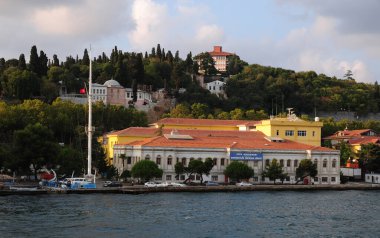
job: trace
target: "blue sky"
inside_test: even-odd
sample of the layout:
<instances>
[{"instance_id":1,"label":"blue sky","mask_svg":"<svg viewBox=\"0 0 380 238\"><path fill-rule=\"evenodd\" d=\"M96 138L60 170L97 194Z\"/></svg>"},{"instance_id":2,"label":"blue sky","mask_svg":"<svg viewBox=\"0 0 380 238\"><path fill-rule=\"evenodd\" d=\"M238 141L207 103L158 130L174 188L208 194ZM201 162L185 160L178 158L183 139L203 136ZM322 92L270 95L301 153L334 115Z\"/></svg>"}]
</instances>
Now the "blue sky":
<instances>
[{"instance_id":1,"label":"blue sky","mask_svg":"<svg viewBox=\"0 0 380 238\"><path fill-rule=\"evenodd\" d=\"M69 0L65 1L25 0L12 1L0 0L0 57L17 59L22 52L29 58L31 45L36 45L39 50L43 50L51 59L53 54L57 54L62 61L69 55L82 57L84 49L92 45L94 56L104 52L109 55L115 45L124 51L150 52L151 48L160 43L162 47L173 52L179 50L181 57L185 57L188 52L195 54L206 51L211 51L214 45L222 45L225 51L236 53L247 62L302 71L313 70L320 73L341 78L348 69L352 70L357 81L374 83L380 73L380 23L380 1L376 0L359 1L355 0L233 0Z\"/></svg>"}]
</instances>

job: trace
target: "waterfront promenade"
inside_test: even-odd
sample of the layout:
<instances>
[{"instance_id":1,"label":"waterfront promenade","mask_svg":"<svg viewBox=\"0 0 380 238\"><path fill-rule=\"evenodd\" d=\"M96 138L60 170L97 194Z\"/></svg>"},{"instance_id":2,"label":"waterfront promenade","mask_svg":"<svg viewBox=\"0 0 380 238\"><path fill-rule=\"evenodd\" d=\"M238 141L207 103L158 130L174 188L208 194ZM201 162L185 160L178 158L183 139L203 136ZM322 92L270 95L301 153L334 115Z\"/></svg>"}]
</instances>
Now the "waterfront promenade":
<instances>
[{"instance_id":1,"label":"waterfront promenade","mask_svg":"<svg viewBox=\"0 0 380 238\"><path fill-rule=\"evenodd\" d=\"M302 191L343 190L380 190L380 184L361 183L357 182L351 182L351 183L335 185L284 185L280 184L272 185L268 184L262 185L256 185L241 187L233 185L209 186L197 186L175 187L157 187L149 188L142 185L128 186L124 186L120 188L104 188L100 186L95 189L40 189L36 191L15 191L4 189L0 191L0 195L29 195L52 194L105 194L109 193L118 194L134 194L157 193L168 192L172 193L179 192L221 192L232 192L277 191Z\"/></svg>"}]
</instances>

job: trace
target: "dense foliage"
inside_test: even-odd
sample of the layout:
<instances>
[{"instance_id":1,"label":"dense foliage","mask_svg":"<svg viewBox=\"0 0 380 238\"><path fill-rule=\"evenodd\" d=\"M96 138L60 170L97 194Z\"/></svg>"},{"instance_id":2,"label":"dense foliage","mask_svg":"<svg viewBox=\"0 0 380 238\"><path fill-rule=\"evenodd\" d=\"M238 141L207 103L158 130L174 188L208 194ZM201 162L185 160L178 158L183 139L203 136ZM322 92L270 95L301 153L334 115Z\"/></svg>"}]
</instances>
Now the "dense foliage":
<instances>
[{"instance_id":1,"label":"dense foliage","mask_svg":"<svg viewBox=\"0 0 380 238\"><path fill-rule=\"evenodd\" d=\"M175 170L177 179L182 174L187 174L188 178L183 182L186 183L191 180L191 179L195 173L196 174L200 177L200 182L202 185L203 181L203 174L208 176L210 172L214 165L213 161L211 158L207 158L204 162L200 160L191 160L186 168L181 162L177 162L175 165Z\"/></svg>"},{"instance_id":2,"label":"dense foliage","mask_svg":"<svg viewBox=\"0 0 380 238\"><path fill-rule=\"evenodd\" d=\"M158 178L162 177L163 172L158 166L156 163L150 160L142 160L138 162L132 167L131 173L132 177L141 179L144 181L148 181L153 178Z\"/></svg>"},{"instance_id":3,"label":"dense foliage","mask_svg":"<svg viewBox=\"0 0 380 238\"><path fill-rule=\"evenodd\" d=\"M276 179L280 179L283 182L287 176L287 174L283 172L283 168L277 160L278 159L273 159L267 167L266 165L265 171L264 171L262 176L264 177L268 177L270 180L274 182L274 184L276 183Z\"/></svg>"},{"instance_id":4,"label":"dense foliage","mask_svg":"<svg viewBox=\"0 0 380 238\"><path fill-rule=\"evenodd\" d=\"M224 174L228 177L234 181L240 182L241 179L248 179L253 177L254 175L254 170L246 164L242 162L237 161L233 161L228 165L224 171Z\"/></svg>"},{"instance_id":5,"label":"dense foliage","mask_svg":"<svg viewBox=\"0 0 380 238\"><path fill-rule=\"evenodd\" d=\"M55 168L59 168L58 173L70 175L74 170L76 174L80 174L86 166L87 142L87 136L85 132L85 127L87 119L87 105L80 105L58 99L51 104L45 103L39 100L25 100L23 103L11 105L0 101L0 167L5 171L10 170L18 173L27 174L31 172L30 166L31 164L34 172L44 166ZM108 168L104 161L104 153L96 137L100 136L105 132L122 129L131 126L146 126L147 122L146 115L131 108L127 108L116 106L106 106L100 103L93 106L93 124L96 128L93 143L93 153L94 166L102 172L106 172Z\"/></svg>"},{"instance_id":6,"label":"dense foliage","mask_svg":"<svg viewBox=\"0 0 380 238\"><path fill-rule=\"evenodd\" d=\"M304 160L301 160L299 165L297 169L296 170L296 177L300 180L297 180L297 183L301 181L306 177L309 176L313 178L317 175L318 171L317 168L317 164L313 163L311 160L307 159L302 159Z\"/></svg>"}]
</instances>

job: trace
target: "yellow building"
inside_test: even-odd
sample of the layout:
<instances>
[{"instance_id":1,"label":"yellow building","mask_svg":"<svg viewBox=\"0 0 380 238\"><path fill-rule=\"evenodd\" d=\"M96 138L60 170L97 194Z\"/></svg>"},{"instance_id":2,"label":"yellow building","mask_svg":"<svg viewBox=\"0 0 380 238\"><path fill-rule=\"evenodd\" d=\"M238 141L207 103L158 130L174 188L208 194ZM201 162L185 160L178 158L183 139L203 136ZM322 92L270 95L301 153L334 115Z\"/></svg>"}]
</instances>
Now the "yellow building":
<instances>
[{"instance_id":1,"label":"yellow building","mask_svg":"<svg viewBox=\"0 0 380 238\"><path fill-rule=\"evenodd\" d=\"M289 140L310 145L317 146L321 146L321 129L324 124L317 119L315 121L307 121L297 118L294 114L285 118L274 118L266 120L260 121L262 122L256 125L256 130L262 132L266 135L270 137L278 137Z\"/></svg>"}]
</instances>

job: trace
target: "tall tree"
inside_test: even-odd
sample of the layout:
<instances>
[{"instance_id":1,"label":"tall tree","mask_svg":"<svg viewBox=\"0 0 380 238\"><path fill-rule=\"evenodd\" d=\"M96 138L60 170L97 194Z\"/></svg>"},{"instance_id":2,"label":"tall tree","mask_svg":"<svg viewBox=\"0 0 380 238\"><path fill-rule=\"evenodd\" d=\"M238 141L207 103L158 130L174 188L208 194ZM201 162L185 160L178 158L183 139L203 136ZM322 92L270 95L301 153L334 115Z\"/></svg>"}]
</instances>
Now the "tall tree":
<instances>
[{"instance_id":1,"label":"tall tree","mask_svg":"<svg viewBox=\"0 0 380 238\"><path fill-rule=\"evenodd\" d=\"M20 54L18 62L18 68L21 70L25 70L26 68L26 63L24 54Z\"/></svg>"},{"instance_id":2,"label":"tall tree","mask_svg":"<svg viewBox=\"0 0 380 238\"><path fill-rule=\"evenodd\" d=\"M89 55L87 49L85 49L84 52L82 60L82 64L85 65L89 65L90 61Z\"/></svg>"},{"instance_id":3,"label":"tall tree","mask_svg":"<svg viewBox=\"0 0 380 238\"><path fill-rule=\"evenodd\" d=\"M156 50L157 58L161 60L160 61L162 60L162 53L160 44L157 44Z\"/></svg>"},{"instance_id":4,"label":"tall tree","mask_svg":"<svg viewBox=\"0 0 380 238\"><path fill-rule=\"evenodd\" d=\"M60 63L58 58L56 54L54 54L53 57L53 62L52 66L59 66Z\"/></svg>"},{"instance_id":5,"label":"tall tree","mask_svg":"<svg viewBox=\"0 0 380 238\"><path fill-rule=\"evenodd\" d=\"M40 63L39 57L37 52L37 48L34 44L34 46L32 46L31 51L29 63L29 68L30 70L38 75L39 75L40 71L41 64Z\"/></svg>"},{"instance_id":6,"label":"tall tree","mask_svg":"<svg viewBox=\"0 0 380 238\"><path fill-rule=\"evenodd\" d=\"M131 173L134 178L139 178L143 180L144 181L148 181L153 178L158 178L162 176L163 172L162 170L158 168L158 165L154 162L150 160L142 160L138 162L132 167Z\"/></svg>"},{"instance_id":7,"label":"tall tree","mask_svg":"<svg viewBox=\"0 0 380 238\"><path fill-rule=\"evenodd\" d=\"M41 50L40 52L39 61L40 65L39 70L40 68L38 75L41 76L45 76L47 75L48 67L48 59L45 53Z\"/></svg>"}]
</instances>

